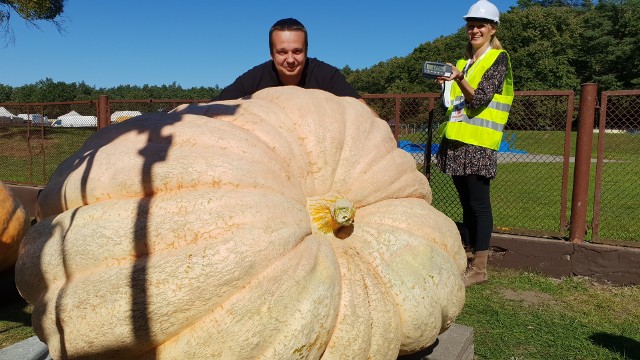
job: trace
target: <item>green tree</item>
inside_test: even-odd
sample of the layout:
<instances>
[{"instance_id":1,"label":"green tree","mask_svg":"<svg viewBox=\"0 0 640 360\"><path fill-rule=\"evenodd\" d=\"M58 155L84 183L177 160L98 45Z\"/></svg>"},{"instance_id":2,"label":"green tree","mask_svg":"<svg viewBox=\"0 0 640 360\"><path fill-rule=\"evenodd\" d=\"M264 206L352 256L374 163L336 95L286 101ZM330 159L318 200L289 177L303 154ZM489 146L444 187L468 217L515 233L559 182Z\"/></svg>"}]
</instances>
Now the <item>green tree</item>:
<instances>
[{"instance_id":1,"label":"green tree","mask_svg":"<svg viewBox=\"0 0 640 360\"><path fill-rule=\"evenodd\" d=\"M517 8L502 15L499 33L499 38L503 46L510 53L516 88L522 90L579 89L580 82L576 67L578 37L582 34L581 21L585 11L580 8L555 6L551 7L534 6L526 9Z\"/></svg>"},{"instance_id":2,"label":"green tree","mask_svg":"<svg viewBox=\"0 0 640 360\"><path fill-rule=\"evenodd\" d=\"M451 36L441 37L431 42L421 44L410 54L405 57L396 57L377 64L368 69L352 70L344 73L348 80L360 93L414 93L439 91L440 87L432 81L422 78L421 72L423 61L442 61L455 63L456 59L463 57L466 34L461 28L457 33Z\"/></svg>"},{"instance_id":3,"label":"green tree","mask_svg":"<svg viewBox=\"0 0 640 360\"><path fill-rule=\"evenodd\" d=\"M640 85L640 0L631 0L627 1L600 1L591 12L584 17L584 30L579 40L580 56L577 69L584 82L595 82L603 89L637 89Z\"/></svg>"},{"instance_id":4,"label":"green tree","mask_svg":"<svg viewBox=\"0 0 640 360\"><path fill-rule=\"evenodd\" d=\"M551 6L562 7L592 7L592 1L588 0L518 0L518 8L525 9L534 6L553 7Z\"/></svg>"},{"instance_id":5,"label":"green tree","mask_svg":"<svg viewBox=\"0 0 640 360\"><path fill-rule=\"evenodd\" d=\"M94 100L98 98L100 94L96 91L96 89L90 86L83 82L77 84L73 83L75 89L74 90L75 95L73 99L77 101L86 100Z\"/></svg>"},{"instance_id":6,"label":"green tree","mask_svg":"<svg viewBox=\"0 0 640 360\"><path fill-rule=\"evenodd\" d=\"M12 101L15 102L35 102L37 88L35 84L29 84L14 88L13 96Z\"/></svg>"},{"instance_id":7,"label":"green tree","mask_svg":"<svg viewBox=\"0 0 640 360\"><path fill-rule=\"evenodd\" d=\"M64 12L64 0L0 0L0 37L5 40L5 45L14 41L14 37L12 29L9 22L12 13L15 13L23 19L38 28L37 21L48 21L55 25L62 32L62 26L58 16Z\"/></svg>"},{"instance_id":8,"label":"green tree","mask_svg":"<svg viewBox=\"0 0 640 360\"><path fill-rule=\"evenodd\" d=\"M411 54L407 56L407 62L413 73L412 79L414 82L414 88L420 89L420 92L440 92L440 86L433 81L422 77L421 72L422 67L425 61L436 61L455 64L457 60L463 57L467 39L466 31L462 27L455 33L448 36L442 36L431 42L422 44L415 49Z\"/></svg>"},{"instance_id":9,"label":"green tree","mask_svg":"<svg viewBox=\"0 0 640 360\"><path fill-rule=\"evenodd\" d=\"M10 102L12 101L13 89L11 86L0 84L0 102Z\"/></svg>"},{"instance_id":10,"label":"green tree","mask_svg":"<svg viewBox=\"0 0 640 360\"><path fill-rule=\"evenodd\" d=\"M637 89L640 84L640 0L600 0L596 5L590 0L519 0L518 5L501 14L501 21L497 35L503 46L510 54L516 90L578 90L581 83L596 82L601 90L620 89ZM421 44L410 54L404 57L396 57L364 69L345 69L345 75L359 92L370 93L434 92L440 90L434 84L420 77L421 65L425 60L453 62L462 57L467 39L465 30L462 26L456 33Z\"/></svg>"}]
</instances>

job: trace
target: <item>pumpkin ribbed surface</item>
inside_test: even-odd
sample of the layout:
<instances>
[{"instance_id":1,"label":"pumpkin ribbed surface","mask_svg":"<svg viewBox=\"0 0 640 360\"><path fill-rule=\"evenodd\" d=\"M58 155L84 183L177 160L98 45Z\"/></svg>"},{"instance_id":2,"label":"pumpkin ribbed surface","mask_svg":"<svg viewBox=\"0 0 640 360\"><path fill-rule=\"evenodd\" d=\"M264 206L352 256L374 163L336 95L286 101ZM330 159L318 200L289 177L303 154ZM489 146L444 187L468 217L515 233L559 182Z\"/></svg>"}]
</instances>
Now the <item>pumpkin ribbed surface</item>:
<instances>
[{"instance_id":1,"label":"pumpkin ribbed surface","mask_svg":"<svg viewBox=\"0 0 640 360\"><path fill-rule=\"evenodd\" d=\"M21 240L27 232L30 227L30 219L26 211L20 202L3 182L0 181L0 271L8 269L14 266L18 257L18 251Z\"/></svg>"},{"instance_id":2,"label":"pumpkin ribbed surface","mask_svg":"<svg viewBox=\"0 0 640 360\"><path fill-rule=\"evenodd\" d=\"M55 357L188 359L394 359L400 354L414 352L431 344L462 310L465 290L460 277L467 263L454 222L432 207L428 181L416 170L412 156L397 147L388 125L355 99L337 97L319 90L282 87L263 90L246 99L180 107L167 114L147 114L107 128L90 137L81 149L59 166L38 199L39 221L24 239L17 267L17 283L22 295L34 305L33 327ZM321 229L312 220L324 211L340 218Z\"/></svg>"}]
</instances>

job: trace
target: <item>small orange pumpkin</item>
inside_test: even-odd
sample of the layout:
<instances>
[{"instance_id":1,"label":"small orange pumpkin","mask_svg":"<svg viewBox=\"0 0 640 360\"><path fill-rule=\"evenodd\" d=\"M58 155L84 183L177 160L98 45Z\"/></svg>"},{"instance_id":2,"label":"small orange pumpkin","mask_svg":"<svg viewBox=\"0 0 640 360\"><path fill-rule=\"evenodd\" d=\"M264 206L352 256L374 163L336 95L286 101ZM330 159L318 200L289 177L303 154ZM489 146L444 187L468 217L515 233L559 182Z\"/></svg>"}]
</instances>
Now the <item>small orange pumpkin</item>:
<instances>
[{"instance_id":1,"label":"small orange pumpkin","mask_svg":"<svg viewBox=\"0 0 640 360\"><path fill-rule=\"evenodd\" d=\"M3 182L0 181L0 272L14 266L18 257L18 251L21 240L27 232L30 227L30 218L20 202Z\"/></svg>"}]
</instances>

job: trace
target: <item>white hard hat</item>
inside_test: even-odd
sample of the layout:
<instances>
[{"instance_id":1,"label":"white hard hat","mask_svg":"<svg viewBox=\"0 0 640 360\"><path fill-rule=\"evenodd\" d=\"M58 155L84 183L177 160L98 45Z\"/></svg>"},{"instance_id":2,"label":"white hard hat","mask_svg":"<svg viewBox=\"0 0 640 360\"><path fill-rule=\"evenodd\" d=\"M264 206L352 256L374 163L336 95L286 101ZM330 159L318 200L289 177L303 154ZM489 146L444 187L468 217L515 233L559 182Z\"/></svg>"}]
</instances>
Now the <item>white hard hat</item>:
<instances>
[{"instance_id":1,"label":"white hard hat","mask_svg":"<svg viewBox=\"0 0 640 360\"><path fill-rule=\"evenodd\" d=\"M487 19L496 23L499 23L499 11L497 7L489 1L485 0L479 0L469 8L468 14L463 17L466 20L470 18Z\"/></svg>"}]
</instances>

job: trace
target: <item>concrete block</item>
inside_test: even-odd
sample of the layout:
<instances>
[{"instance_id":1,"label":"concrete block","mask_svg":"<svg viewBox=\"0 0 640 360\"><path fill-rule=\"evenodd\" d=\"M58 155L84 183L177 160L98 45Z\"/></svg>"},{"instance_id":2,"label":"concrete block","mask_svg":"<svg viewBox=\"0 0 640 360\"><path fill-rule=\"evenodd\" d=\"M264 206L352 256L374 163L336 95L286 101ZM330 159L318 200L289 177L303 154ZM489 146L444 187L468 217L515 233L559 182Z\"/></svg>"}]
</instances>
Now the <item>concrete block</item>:
<instances>
[{"instance_id":1,"label":"concrete block","mask_svg":"<svg viewBox=\"0 0 640 360\"><path fill-rule=\"evenodd\" d=\"M48 353L48 349L45 343L41 342L35 335L25 340L2 349L0 349L0 360L52 360Z\"/></svg>"},{"instance_id":2,"label":"concrete block","mask_svg":"<svg viewBox=\"0 0 640 360\"><path fill-rule=\"evenodd\" d=\"M427 349L417 353L408 355L400 356L397 360L473 360L474 356L473 333L473 328L458 324L453 324L449 329L439 335L435 343Z\"/></svg>"}]
</instances>

